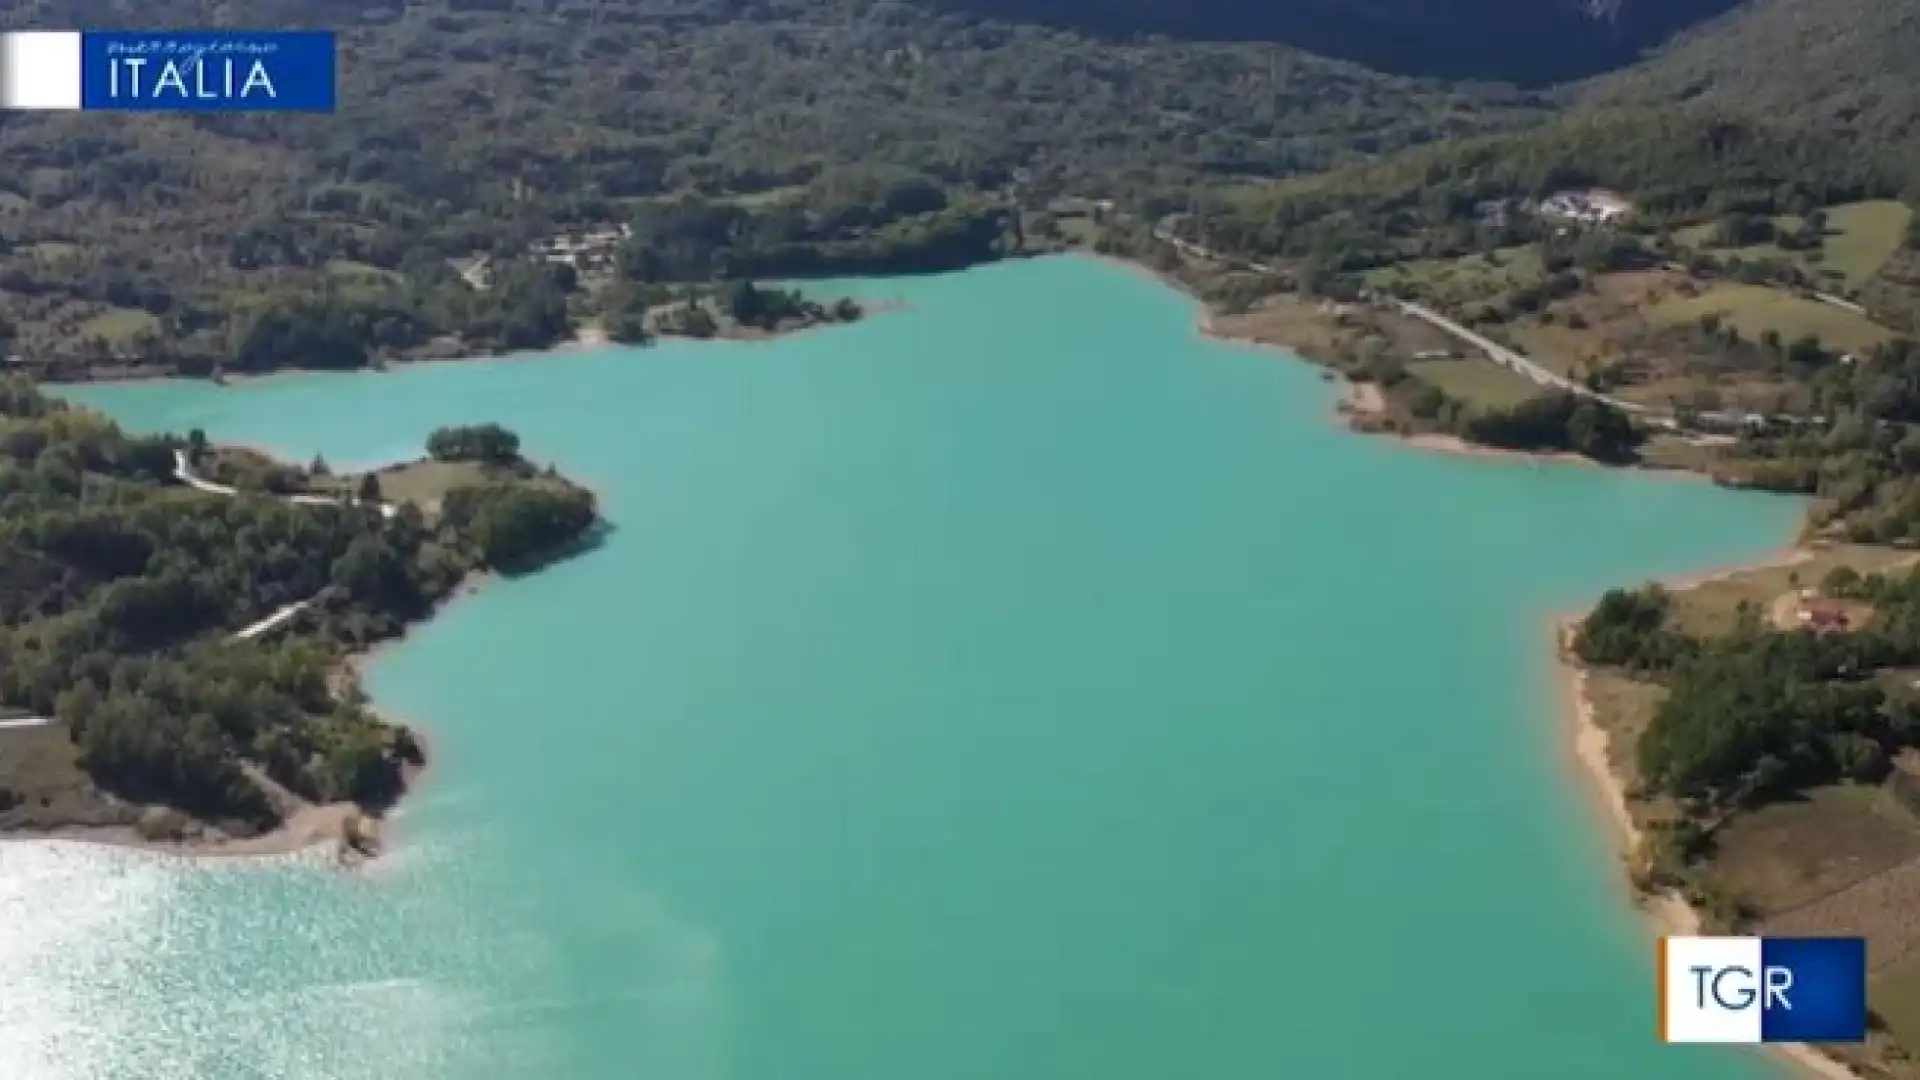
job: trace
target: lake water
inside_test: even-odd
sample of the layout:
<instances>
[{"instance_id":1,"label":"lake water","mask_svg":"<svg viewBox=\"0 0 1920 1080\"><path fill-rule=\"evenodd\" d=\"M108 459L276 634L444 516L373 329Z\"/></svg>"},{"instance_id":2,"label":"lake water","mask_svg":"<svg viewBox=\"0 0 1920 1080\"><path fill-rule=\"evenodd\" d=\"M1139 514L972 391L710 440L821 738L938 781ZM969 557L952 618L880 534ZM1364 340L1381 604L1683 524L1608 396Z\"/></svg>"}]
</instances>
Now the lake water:
<instances>
[{"instance_id":1,"label":"lake water","mask_svg":"<svg viewBox=\"0 0 1920 1080\"><path fill-rule=\"evenodd\" d=\"M668 344L355 376L286 377L226 390L188 384L96 388L79 395L139 429L189 429L350 466L410 455L434 425L497 419L522 433L529 452L598 487L616 531L602 550L463 601L373 668L378 701L436 735L436 768L400 817L398 854L367 875L338 874L309 857L203 865L76 845L0 845L0 1075L10 1080L361 1080L1224 1080L1228 1078L1750 1080L1771 1068L1750 1052L1654 1045L1650 942L1630 914L1557 720L1547 620L1615 583L1755 556L1787 541L1800 513L1794 502L1594 469L1452 460L1345 433L1329 418L1335 392L1307 365L1198 338L1192 303L1149 280L1094 261L1058 259L850 287L911 309L770 344Z\"/></svg>"}]
</instances>

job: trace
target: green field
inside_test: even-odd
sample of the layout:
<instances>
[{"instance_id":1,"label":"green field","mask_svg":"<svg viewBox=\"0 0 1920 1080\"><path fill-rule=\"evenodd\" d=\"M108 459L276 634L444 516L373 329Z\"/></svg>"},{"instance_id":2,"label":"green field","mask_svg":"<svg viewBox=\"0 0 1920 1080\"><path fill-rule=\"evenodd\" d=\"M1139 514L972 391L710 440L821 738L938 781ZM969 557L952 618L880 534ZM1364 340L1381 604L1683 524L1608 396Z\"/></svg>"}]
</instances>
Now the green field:
<instances>
[{"instance_id":1,"label":"green field","mask_svg":"<svg viewBox=\"0 0 1920 1080\"><path fill-rule=\"evenodd\" d=\"M333 259L326 264L326 271L331 276L349 280L384 281L395 281L399 279L399 275L380 267L365 263L346 259Z\"/></svg>"},{"instance_id":2,"label":"green field","mask_svg":"<svg viewBox=\"0 0 1920 1080\"><path fill-rule=\"evenodd\" d=\"M159 327L159 320L147 312L135 309L116 308L104 311L82 322L76 331L81 338L99 337L110 344L122 344L128 342L144 331L156 331Z\"/></svg>"},{"instance_id":3,"label":"green field","mask_svg":"<svg viewBox=\"0 0 1920 1080\"><path fill-rule=\"evenodd\" d=\"M1789 343L1808 335L1815 335L1826 345L1856 352L1865 351L1892 338L1892 332L1864 317L1833 305L1801 297L1780 289L1721 282L1696 297L1672 299L1657 304L1647 312L1647 319L1656 324L1675 326L1694 321L1707 314L1716 314L1748 338L1756 341L1766 330L1773 330Z\"/></svg>"},{"instance_id":4,"label":"green field","mask_svg":"<svg viewBox=\"0 0 1920 1080\"><path fill-rule=\"evenodd\" d=\"M1685 227L1675 231L1674 238L1680 244L1702 250L1712 250L1721 255L1737 255L1743 258L1755 258L1759 257L1789 259L1796 257L1771 243L1745 246L1741 248L1725 248L1713 246L1712 237L1716 227L1714 222L1705 222ZM1788 232L1798 231L1805 220L1797 215L1774 215L1770 219L1777 230Z\"/></svg>"},{"instance_id":5,"label":"green field","mask_svg":"<svg viewBox=\"0 0 1920 1080\"><path fill-rule=\"evenodd\" d=\"M1835 206L1828 211L1828 235L1825 240L1826 255L1823 265L1837 272L1851 285L1859 285L1872 278L1900 247L1913 212L1905 203L1884 200Z\"/></svg>"},{"instance_id":6,"label":"green field","mask_svg":"<svg viewBox=\"0 0 1920 1080\"><path fill-rule=\"evenodd\" d=\"M1375 269L1363 275L1368 288L1391 290L1397 287L1409 287L1442 306L1460 306L1497 298L1517 287L1538 283L1544 277L1538 250L1531 246L1517 246L1453 260L1413 260Z\"/></svg>"},{"instance_id":7,"label":"green field","mask_svg":"<svg viewBox=\"0 0 1920 1080\"><path fill-rule=\"evenodd\" d=\"M397 503L410 501L428 513L437 512L441 499L454 487L481 483L487 479L487 473L480 465L470 462L442 462L424 459L377 470L382 500ZM344 474L315 481L315 490L351 494L358 492L359 474Z\"/></svg>"},{"instance_id":8,"label":"green field","mask_svg":"<svg viewBox=\"0 0 1920 1080\"><path fill-rule=\"evenodd\" d=\"M1415 361L1406 365L1409 374L1440 389L1450 397L1460 399L1478 407L1509 408L1540 394L1541 389L1532 382L1486 359L1475 357L1466 359Z\"/></svg>"},{"instance_id":9,"label":"green field","mask_svg":"<svg viewBox=\"0 0 1920 1080\"><path fill-rule=\"evenodd\" d=\"M1710 244L1714 223L1701 223L1675 231L1675 240L1683 245L1714 253L1717 257L1737 257L1744 260L1763 259L1796 263L1817 278L1825 278L1844 287L1856 287L1871 279L1900 246L1913 211L1905 204L1890 199L1829 206L1825 233L1820 251L1788 251L1771 242L1738 248L1716 248ZM1792 231L1799 229L1804 219L1790 214L1772 218L1777 230Z\"/></svg>"},{"instance_id":10,"label":"green field","mask_svg":"<svg viewBox=\"0 0 1920 1080\"><path fill-rule=\"evenodd\" d=\"M56 261L78 254L79 248L77 244L65 241L41 241L30 246L38 258L48 261Z\"/></svg>"}]
</instances>

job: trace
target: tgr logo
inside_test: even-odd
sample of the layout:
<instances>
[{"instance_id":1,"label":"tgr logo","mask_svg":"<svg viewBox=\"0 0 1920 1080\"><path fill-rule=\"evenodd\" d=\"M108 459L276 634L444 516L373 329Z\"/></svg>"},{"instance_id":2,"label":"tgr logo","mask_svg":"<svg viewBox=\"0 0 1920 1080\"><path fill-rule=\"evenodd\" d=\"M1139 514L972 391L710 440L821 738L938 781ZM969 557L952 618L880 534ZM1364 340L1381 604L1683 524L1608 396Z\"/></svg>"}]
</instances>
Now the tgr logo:
<instances>
[{"instance_id":1,"label":"tgr logo","mask_svg":"<svg viewBox=\"0 0 1920 1080\"><path fill-rule=\"evenodd\" d=\"M1670 937L1661 939L1657 988L1659 1002L1658 1031L1664 1042L1728 1043L1861 1041L1865 1034L1865 940L1857 938Z\"/></svg>"},{"instance_id":2,"label":"tgr logo","mask_svg":"<svg viewBox=\"0 0 1920 1080\"><path fill-rule=\"evenodd\" d=\"M1734 965L1716 969L1709 966L1697 965L1688 969L1694 976L1696 984L1696 1008L1706 1010L1710 1001L1722 1009L1737 1011L1751 1008L1758 1000L1762 1009L1792 1009L1788 994L1793 984L1793 970L1780 966L1763 966L1760 982L1756 985L1753 971L1745 966Z\"/></svg>"}]
</instances>

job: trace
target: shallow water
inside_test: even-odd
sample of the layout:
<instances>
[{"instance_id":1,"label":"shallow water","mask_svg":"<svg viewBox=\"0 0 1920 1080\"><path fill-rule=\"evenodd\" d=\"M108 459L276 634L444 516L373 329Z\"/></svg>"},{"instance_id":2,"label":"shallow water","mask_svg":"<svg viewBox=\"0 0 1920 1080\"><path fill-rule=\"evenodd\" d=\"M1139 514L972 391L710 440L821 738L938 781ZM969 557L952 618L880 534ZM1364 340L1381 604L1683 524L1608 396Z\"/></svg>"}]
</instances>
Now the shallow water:
<instances>
[{"instance_id":1,"label":"shallow water","mask_svg":"<svg viewBox=\"0 0 1920 1080\"><path fill-rule=\"evenodd\" d=\"M1557 727L1546 621L1613 583L1751 557L1787 541L1800 511L1794 502L1594 469L1446 459L1343 433L1328 419L1334 391L1307 365L1198 338L1191 303L1150 281L1093 261L1058 259L849 287L907 301L910 311L769 344L669 344L354 376L281 377L227 390L184 384L92 388L82 395L138 429L191 429L349 466L409 455L435 424L498 419L521 433L530 452L597 486L616 532L594 553L463 601L372 669L377 699L436 734L437 766L402 814L399 854L365 877L329 872L313 858L203 865L67 844L0 845L0 1075L12 1080L125 1077L755 1080L1114 1080L1210 1077L1724 1080L1763 1073L1756 1055L1653 1044L1650 944L1630 914Z\"/></svg>"}]
</instances>

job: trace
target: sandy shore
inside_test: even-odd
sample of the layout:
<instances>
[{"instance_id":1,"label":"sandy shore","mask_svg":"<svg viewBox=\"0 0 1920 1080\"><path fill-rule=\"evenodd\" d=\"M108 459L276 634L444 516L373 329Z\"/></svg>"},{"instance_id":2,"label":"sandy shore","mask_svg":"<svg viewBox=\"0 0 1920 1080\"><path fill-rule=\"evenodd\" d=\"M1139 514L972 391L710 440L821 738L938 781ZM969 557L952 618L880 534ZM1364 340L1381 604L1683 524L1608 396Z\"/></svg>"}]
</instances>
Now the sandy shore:
<instances>
[{"instance_id":1,"label":"sandy shore","mask_svg":"<svg viewBox=\"0 0 1920 1080\"><path fill-rule=\"evenodd\" d=\"M16 830L0 834L0 843L58 841L121 847L189 859L216 859L285 856L332 844L342 862L357 862L370 856L359 853L359 847L376 854L381 850L381 823L351 803L307 805L284 818L276 828L251 837L229 837L216 834L178 839L150 837L136 825L74 826L40 830Z\"/></svg>"},{"instance_id":2,"label":"sandy shore","mask_svg":"<svg viewBox=\"0 0 1920 1080\"><path fill-rule=\"evenodd\" d=\"M253 836L231 837L216 832L176 839L151 835L136 824L62 826L50 829L22 829L0 832L0 842L73 842L134 849L192 860L288 856L328 845L341 865L358 866L376 861L395 847L392 815L374 816L352 802L312 804L283 791L269 793L284 805L297 803L275 828ZM368 704L366 709L388 726L408 728L422 752L423 764L402 766L401 789L395 807L417 792L437 755L434 737L420 725ZM406 640L406 633L376 642L343 658L328 682L336 697L356 682L367 664ZM477 571L462 582L429 613L428 620L439 616L449 606L479 591L494 575Z\"/></svg>"},{"instance_id":3,"label":"sandy shore","mask_svg":"<svg viewBox=\"0 0 1920 1080\"><path fill-rule=\"evenodd\" d=\"M1578 619L1569 617L1554 620L1555 668L1563 698L1563 715L1574 760L1598 818L1606 825L1610 850L1621 865L1623 879L1644 837L1629 808L1624 781L1611 765L1611 737L1596 721L1594 705L1587 691L1588 673L1573 655L1571 645ZM1655 934L1683 936L1700 932L1701 917L1677 894L1669 892L1651 895L1629 891ZM1770 1055L1802 1077L1823 1080L1857 1080L1857 1073L1805 1043L1767 1046ZM1660 582L1669 589L1684 589L1752 570L1796 565L1812 558L1813 552L1797 547L1753 562L1727 566Z\"/></svg>"}]
</instances>

